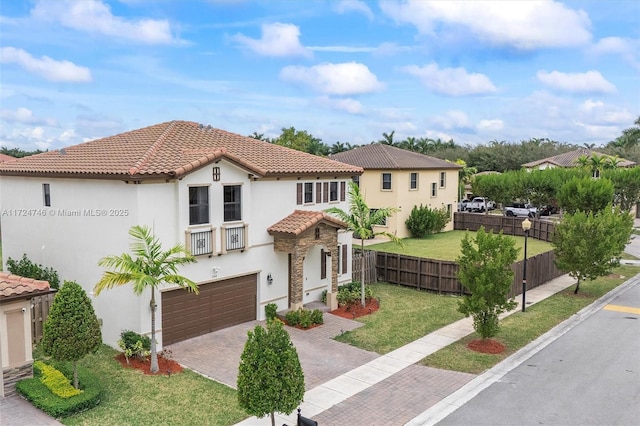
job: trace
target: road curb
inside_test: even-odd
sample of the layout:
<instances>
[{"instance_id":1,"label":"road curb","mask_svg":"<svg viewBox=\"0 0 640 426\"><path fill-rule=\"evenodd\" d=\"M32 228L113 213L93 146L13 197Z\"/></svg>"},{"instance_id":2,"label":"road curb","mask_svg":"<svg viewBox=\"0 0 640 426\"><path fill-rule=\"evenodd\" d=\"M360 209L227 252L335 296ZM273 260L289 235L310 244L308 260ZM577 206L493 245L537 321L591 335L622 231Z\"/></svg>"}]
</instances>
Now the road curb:
<instances>
[{"instance_id":1,"label":"road curb","mask_svg":"<svg viewBox=\"0 0 640 426\"><path fill-rule=\"evenodd\" d=\"M635 285L640 284L640 273L639 273L567 319L495 366L477 377L461 388L408 422L406 426L419 426L434 425L449 415L476 396L483 390L499 380L512 370L549 345L608 304L619 295Z\"/></svg>"}]
</instances>

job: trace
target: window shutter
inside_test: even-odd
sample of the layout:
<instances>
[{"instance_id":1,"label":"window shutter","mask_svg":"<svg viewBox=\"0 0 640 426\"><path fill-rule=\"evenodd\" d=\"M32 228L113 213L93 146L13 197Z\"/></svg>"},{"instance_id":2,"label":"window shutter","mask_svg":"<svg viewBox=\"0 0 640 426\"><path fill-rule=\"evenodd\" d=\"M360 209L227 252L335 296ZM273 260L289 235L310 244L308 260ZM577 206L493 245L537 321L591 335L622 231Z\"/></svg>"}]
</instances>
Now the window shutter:
<instances>
[{"instance_id":1,"label":"window shutter","mask_svg":"<svg viewBox=\"0 0 640 426\"><path fill-rule=\"evenodd\" d=\"M347 269L348 263L347 264L348 259L347 255L348 253L347 251L348 247L346 244L344 245L342 245L342 258L341 256L342 264L342 272L343 274L347 273Z\"/></svg>"},{"instance_id":2,"label":"window shutter","mask_svg":"<svg viewBox=\"0 0 640 426\"><path fill-rule=\"evenodd\" d=\"M346 197L346 182L342 181L341 183L340 181L340 201L345 201Z\"/></svg>"},{"instance_id":3,"label":"window shutter","mask_svg":"<svg viewBox=\"0 0 640 426\"><path fill-rule=\"evenodd\" d=\"M303 187L302 183L297 183L297 204L299 205L303 204Z\"/></svg>"},{"instance_id":4,"label":"window shutter","mask_svg":"<svg viewBox=\"0 0 640 426\"><path fill-rule=\"evenodd\" d=\"M322 184L321 182L317 182L316 185L316 203L321 203L322 201Z\"/></svg>"},{"instance_id":5,"label":"window shutter","mask_svg":"<svg viewBox=\"0 0 640 426\"><path fill-rule=\"evenodd\" d=\"M323 185L323 202L325 202L325 203L329 201L329 184L326 182L324 182Z\"/></svg>"},{"instance_id":6,"label":"window shutter","mask_svg":"<svg viewBox=\"0 0 640 426\"><path fill-rule=\"evenodd\" d=\"M326 255L324 250L322 248L321 250L321 279L325 279L327 275L326 272Z\"/></svg>"}]
</instances>

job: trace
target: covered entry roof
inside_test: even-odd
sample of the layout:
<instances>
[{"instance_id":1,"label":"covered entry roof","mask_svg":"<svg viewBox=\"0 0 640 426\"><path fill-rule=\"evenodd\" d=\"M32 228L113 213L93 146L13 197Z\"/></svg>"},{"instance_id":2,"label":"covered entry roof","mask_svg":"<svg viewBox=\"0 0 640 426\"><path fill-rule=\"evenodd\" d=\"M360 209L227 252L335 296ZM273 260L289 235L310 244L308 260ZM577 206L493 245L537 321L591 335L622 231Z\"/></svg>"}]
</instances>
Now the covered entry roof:
<instances>
[{"instance_id":1,"label":"covered entry roof","mask_svg":"<svg viewBox=\"0 0 640 426\"><path fill-rule=\"evenodd\" d=\"M275 233L288 234L296 236L299 235L310 228L320 223L326 223L327 225L342 229L348 227L344 222L323 212L315 211L311 211L295 210L293 213L279 221L266 230L272 235Z\"/></svg>"},{"instance_id":2,"label":"covered entry roof","mask_svg":"<svg viewBox=\"0 0 640 426\"><path fill-rule=\"evenodd\" d=\"M28 297L51 292L50 291L50 284L46 281L40 280L36 280L19 276L4 272L0 272L0 302L15 299Z\"/></svg>"}]
</instances>

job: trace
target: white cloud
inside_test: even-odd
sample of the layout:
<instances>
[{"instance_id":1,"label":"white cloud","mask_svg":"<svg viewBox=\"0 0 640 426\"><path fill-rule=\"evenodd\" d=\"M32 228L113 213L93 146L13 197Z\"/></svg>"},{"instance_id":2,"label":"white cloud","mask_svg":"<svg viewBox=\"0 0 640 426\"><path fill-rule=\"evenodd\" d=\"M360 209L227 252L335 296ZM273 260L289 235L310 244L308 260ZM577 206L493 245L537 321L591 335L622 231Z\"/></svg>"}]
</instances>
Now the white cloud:
<instances>
[{"instance_id":1,"label":"white cloud","mask_svg":"<svg viewBox=\"0 0 640 426\"><path fill-rule=\"evenodd\" d=\"M330 63L319 64L311 67L295 66L288 66L282 69L280 73L281 79L285 81L302 84L310 87L314 90L321 93L331 95L351 95L368 93L380 90L384 87L378 80L375 74L371 73L367 66L356 62L334 64Z\"/></svg>"},{"instance_id":2,"label":"white cloud","mask_svg":"<svg viewBox=\"0 0 640 426\"><path fill-rule=\"evenodd\" d=\"M294 24L274 23L272 24L264 24L262 27L262 37L259 39L253 39L241 34L233 35L232 39L248 48L259 55L266 56L284 57L289 56L298 56L311 57L311 51L300 44L299 40L300 34L300 29Z\"/></svg>"},{"instance_id":3,"label":"white cloud","mask_svg":"<svg viewBox=\"0 0 640 426\"><path fill-rule=\"evenodd\" d=\"M58 61L43 55L40 59L35 58L26 51L12 47L2 47L0 50L0 63L16 63L29 72L40 76L48 80L59 82L88 82L92 81L91 73L88 68L76 65L68 60Z\"/></svg>"},{"instance_id":4,"label":"white cloud","mask_svg":"<svg viewBox=\"0 0 640 426\"><path fill-rule=\"evenodd\" d=\"M434 124L443 129L449 130L454 129L463 129L470 128L470 122L467 114L462 111L456 110L451 110L442 115L437 116L432 120Z\"/></svg>"},{"instance_id":5,"label":"white cloud","mask_svg":"<svg viewBox=\"0 0 640 426\"><path fill-rule=\"evenodd\" d=\"M403 2L395 1L381 1L381 8L383 12L399 23L406 23L414 25L420 33L434 35L438 30L444 34L464 28L475 36L492 44L513 46L518 49L529 50L546 47L567 47L583 45L590 41L590 22L586 13L581 10L573 10L558 2L546 0L528 1L440 1L408 0Z\"/></svg>"},{"instance_id":6,"label":"white cloud","mask_svg":"<svg viewBox=\"0 0 640 426\"><path fill-rule=\"evenodd\" d=\"M565 73L557 71L548 72L541 70L537 72L537 79L549 87L562 91L574 93L611 93L616 92L616 87L602 76L600 72L596 71L588 71L584 73Z\"/></svg>"},{"instance_id":7,"label":"white cloud","mask_svg":"<svg viewBox=\"0 0 640 426\"><path fill-rule=\"evenodd\" d=\"M498 119L494 119L488 120L484 119L486 120L481 120L477 125L476 127L478 131L482 132L483 131L494 131L501 130L504 128L504 124L503 120Z\"/></svg>"},{"instance_id":8,"label":"white cloud","mask_svg":"<svg viewBox=\"0 0 640 426\"><path fill-rule=\"evenodd\" d=\"M343 14L349 12L355 12L360 13L367 17L370 21L374 19L373 13L369 7L364 1L356 0L341 0L335 7L335 9L338 13Z\"/></svg>"},{"instance_id":9,"label":"white cloud","mask_svg":"<svg viewBox=\"0 0 640 426\"><path fill-rule=\"evenodd\" d=\"M619 106L606 104L601 101L596 101L589 99L579 105L580 119L595 124L617 125L626 126L631 125L636 117L628 110Z\"/></svg>"},{"instance_id":10,"label":"white cloud","mask_svg":"<svg viewBox=\"0 0 640 426\"><path fill-rule=\"evenodd\" d=\"M354 99L350 98L341 98L337 99L324 96L318 99L320 104L328 107L332 109L340 111L344 111L351 114L358 114L362 113L363 109L362 104L358 101Z\"/></svg>"},{"instance_id":11,"label":"white cloud","mask_svg":"<svg viewBox=\"0 0 640 426\"><path fill-rule=\"evenodd\" d=\"M640 70L640 39L632 39L616 37L606 37L601 39L591 47L590 52L595 55L605 55L609 54L614 55L618 55L635 68Z\"/></svg>"},{"instance_id":12,"label":"white cloud","mask_svg":"<svg viewBox=\"0 0 640 426\"><path fill-rule=\"evenodd\" d=\"M453 96L478 95L495 92L496 88L491 81L486 75L477 73L469 73L463 68L446 68L440 69L437 64L431 63L423 67L419 67L415 65L403 67L402 70L420 79L423 84L431 90L437 93Z\"/></svg>"},{"instance_id":13,"label":"white cloud","mask_svg":"<svg viewBox=\"0 0 640 426\"><path fill-rule=\"evenodd\" d=\"M132 20L112 15L110 6L99 0L84 0L80 1L70 0L39 0L31 11L33 17L40 20L57 22L66 27L85 32L119 38L141 43L156 44L170 44L178 41L173 36L170 24L167 20L144 19Z\"/></svg>"},{"instance_id":14,"label":"white cloud","mask_svg":"<svg viewBox=\"0 0 640 426\"><path fill-rule=\"evenodd\" d=\"M32 111L26 108L21 107L15 110L4 109L0 110L0 118L5 121L14 123L33 124L41 125L54 126L54 127L58 125L56 120L51 118L42 118L34 116Z\"/></svg>"}]
</instances>

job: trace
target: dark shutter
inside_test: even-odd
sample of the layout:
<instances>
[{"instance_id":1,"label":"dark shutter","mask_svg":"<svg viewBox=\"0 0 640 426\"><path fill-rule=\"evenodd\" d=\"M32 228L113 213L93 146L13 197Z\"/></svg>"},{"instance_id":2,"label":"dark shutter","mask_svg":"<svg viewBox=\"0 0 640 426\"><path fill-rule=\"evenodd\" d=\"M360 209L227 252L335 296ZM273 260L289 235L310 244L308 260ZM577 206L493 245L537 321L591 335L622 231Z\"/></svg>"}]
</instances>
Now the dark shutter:
<instances>
[{"instance_id":1,"label":"dark shutter","mask_svg":"<svg viewBox=\"0 0 640 426\"><path fill-rule=\"evenodd\" d=\"M327 275L326 272L326 255L324 250L322 248L321 250L321 279L325 279Z\"/></svg>"},{"instance_id":2,"label":"dark shutter","mask_svg":"<svg viewBox=\"0 0 640 426\"><path fill-rule=\"evenodd\" d=\"M348 256L348 250L347 252L348 247L346 244L344 245L342 245L342 259L341 257L342 263L342 272L343 274L347 273L347 269L348 263L347 264L348 259L347 254Z\"/></svg>"},{"instance_id":3,"label":"dark shutter","mask_svg":"<svg viewBox=\"0 0 640 426\"><path fill-rule=\"evenodd\" d=\"M322 184L321 182L317 182L316 185L316 203L318 203L318 204L322 202Z\"/></svg>"},{"instance_id":4,"label":"dark shutter","mask_svg":"<svg viewBox=\"0 0 640 426\"><path fill-rule=\"evenodd\" d=\"M346 182L342 181L341 183L340 181L340 201L345 201L346 197Z\"/></svg>"},{"instance_id":5,"label":"dark shutter","mask_svg":"<svg viewBox=\"0 0 640 426\"><path fill-rule=\"evenodd\" d=\"M303 204L303 184L301 183L297 183L297 204L299 205Z\"/></svg>"},{"instance_id":6,"label":"dark shutter","mask_svg":"<svg viewBox=\"0 0 640 426\"><path fill-rule=\"evenodd\" d=\"M324 191L323 202L325 202L325 203L329 201L329 184L328 182L324 182L323 187Z\"/></svg>"}]
</instances>

